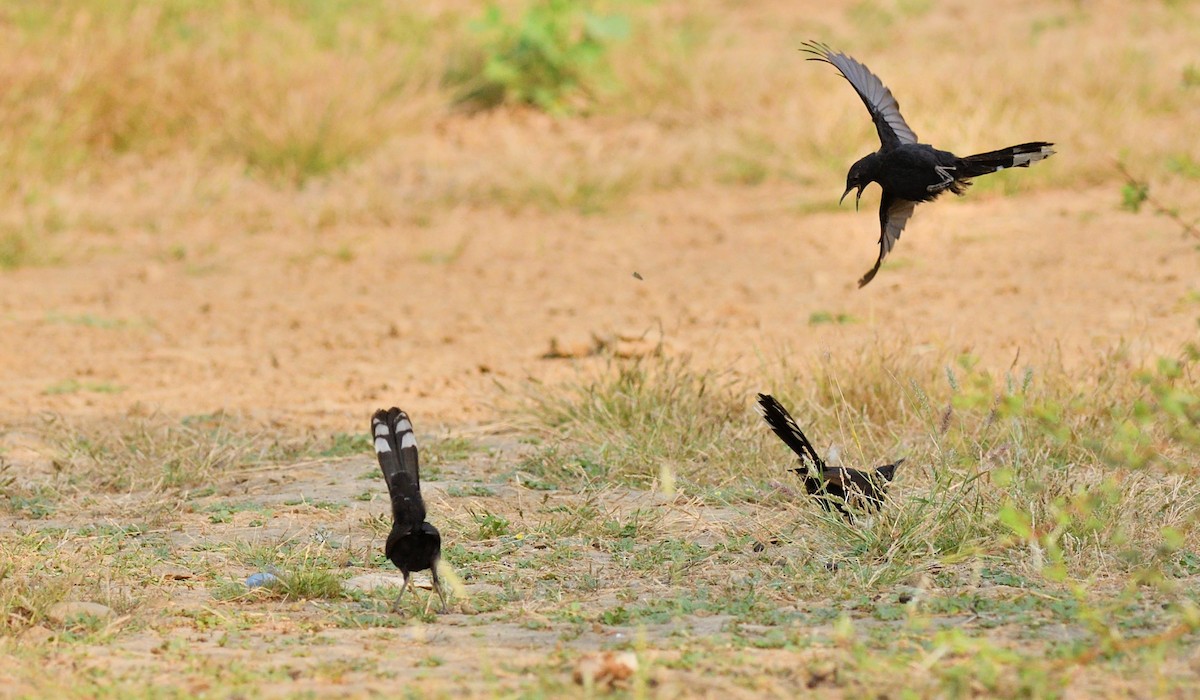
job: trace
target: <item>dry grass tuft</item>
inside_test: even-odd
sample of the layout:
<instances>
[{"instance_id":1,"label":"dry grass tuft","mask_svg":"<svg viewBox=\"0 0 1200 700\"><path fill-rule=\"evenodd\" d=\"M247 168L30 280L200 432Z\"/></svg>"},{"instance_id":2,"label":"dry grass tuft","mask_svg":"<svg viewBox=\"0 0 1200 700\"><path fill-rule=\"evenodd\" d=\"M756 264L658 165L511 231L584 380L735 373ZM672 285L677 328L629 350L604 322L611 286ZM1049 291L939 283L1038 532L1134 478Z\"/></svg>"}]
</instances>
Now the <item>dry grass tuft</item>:
<instances>
[{"instance_id":1,"label":"dry grass tuft","mask_svg":"<svg viewBox=\"0 0 1200 700\"><path fill-rule=\"evenodd\" d=\"M221 414L175 420L161 416L135 417L113 421L73 422L61 417L51 417L43 429L59 450L55 465L63 480L62 486L89 492L148 492L195 489L207 486L233 470L295 458L308 450L308 445L294 437L248 428L237 419Z\"/></svg>"},{"instance_id":2,"label":"dry grass tuft","mask_svg":"<svg viewBox=\"0 0 1200 700\"><path fill-rule=\"evenodd\" d=\"M869 528L849 525L809 504L798 531L824 531L838 549L871 566L896 567L885 576L902 578L935 563L1006 554L1015 546L1060 550L1064 569L1082 578L1099 569L1132 574L1150 567L1170 567L1181 549L1196 548L1200 492L1185 475L1193 473L1200 449L1196 434L1194 358L1146 371L1115 361L1100 375L1076 376L1060 368L1013 367L1002 377L994 377L965 355L942 367L896 348L868 348L858 357L825 358L806 377L784 364L768 388L790 406L818 446L842 443L840 460L851 466L868 467L905 456L888 508ZM685 359L654 359L613 365L556 393L538 385L528 393L526 410L553 438L534 465L559 465L558 479L568 478L572 463L588 484L623 482L660 489L663 474L677 475L683 493L752 502L771 497L777 482L789 483L784 467L793 458L749 408L754 393L767 388L745 378L692 370Z\"/></svg>"}]
</instances>

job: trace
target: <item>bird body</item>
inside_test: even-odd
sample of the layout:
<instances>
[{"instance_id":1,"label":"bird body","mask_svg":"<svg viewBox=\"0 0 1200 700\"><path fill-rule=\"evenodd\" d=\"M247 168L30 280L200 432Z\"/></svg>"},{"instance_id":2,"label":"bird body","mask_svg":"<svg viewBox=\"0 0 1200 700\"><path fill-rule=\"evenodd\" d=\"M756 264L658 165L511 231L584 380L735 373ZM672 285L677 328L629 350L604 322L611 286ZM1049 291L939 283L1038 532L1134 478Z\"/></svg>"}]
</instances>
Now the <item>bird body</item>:
<instances>
[{"instance_id":1,"label":"bird body","mask_svg":"<svg viewBox=\"0 0 1200 700\"><path fill-rule=\"evenodd\" d=\"M418 453L411 421L405 412L395 407L387 410L379 410L373 415L371 425L374 446L389 492L394 523L385 545L385 555L401 571L404 581L401 591L392 608L397 608L406 590L411 587L411 572L430 570L434 589L445 607L445 598L441 589L437 568L441 553L441 537L437 529L426 521L426 510L420 491Z\"/></svg>"},{"instance_id":2,"label":"bird body","mask_svg":"<svg viewBox=\"0 0 1200 700\"><path fill-rule=\"evenodd\" d=\"M385 547L385 556L404 572L408 573L434 569L440 556L441 540L439 531L429 523L422 523L418 528L405 531L394 526L387 539Z\"/></svg>"},{"instance_id":3,"label":"bird body","mask_svg":"<svg viewBox=\"0 0 1200 700\"><path fill-rule=\"evenodd\" d=\"M816 498L826 511L838 510L846 519L853 519L851 509L872 512L882 507L887 488L894 477L895 470L904 460L879 467L869 472L845 467L830 467L818 455L811 443L785 408L770 395L758 394L758 402L763 418L780 439L799 456L799 466L791 470L802 478L807 494Z\"/></svg>"},{"instance_id":4,"label":"bird body","mask_svg":"<svg viewBox=\"0 0 1200 700\"><path fill-rule=\"evenodd\" d=\"M802 478L807 493L817 498L825 510L831 511L835 508L848 518L852 515L847 508L872 512L882 507L887 485L894 477L895 469L903 460L878 468L871 473L851 468L822 466L812 471L802 461L801 466L791 470Z\"/></svg>"},{"instance_id":5,"label":"bird body","mask_svg":"<svg viewBox=\"0 0 1200 700\"><path fill-rule=\"evenodd\" d=\"M905 144L886 152L871 154L863 159L875 157L875 172L869 181L877 183L894 198L917 202L931 201L944 192L945 187L937 187L945 180L938 175L937 167L954 168L959 159L952 153L936 149L926 144Z\"/></svg>"},{"instance_id":6,"label":"bird body","mask_svg":"<svg viewBox=\"0 0 1200 700\"><path fill-rule=\"evenodd\" d=\"M1026 167L1053 154L1053 144L1048 142L1031 142L963 158L920 142L900 113L898 102L881 80L864 65L846 54L835 52L820 43L808 42L803 50L814 55L811 59L832 64L854 88L866 106L875 124L881 143L879 150L862 158L851 166L842 200L856 188L856 208L864 189L873 182L881 186L879 255L875 264L858 282L860 289L874 278L884 259L894 246L918 203L931 201L947 190L961 196L971 184L970 179L1013 167Z\"/></svg>"}]
</instances>

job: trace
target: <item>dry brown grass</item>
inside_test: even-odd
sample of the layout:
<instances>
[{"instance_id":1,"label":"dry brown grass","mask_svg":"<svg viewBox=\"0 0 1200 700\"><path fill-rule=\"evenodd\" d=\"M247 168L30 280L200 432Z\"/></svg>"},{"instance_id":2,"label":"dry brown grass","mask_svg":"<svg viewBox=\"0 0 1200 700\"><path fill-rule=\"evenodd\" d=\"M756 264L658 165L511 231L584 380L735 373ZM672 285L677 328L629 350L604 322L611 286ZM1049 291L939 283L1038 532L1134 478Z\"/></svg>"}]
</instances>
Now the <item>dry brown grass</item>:
<instances>
[{"instance_id":1,"label":"dry brown grass","mask_svg":"<svg viewBox=\"0 0 1200 700\"><path fill-rule=\"evenodd\" d=\"M918 133L940 146L964 153L1037 137L1058 142L1061 156L1029 172L984 179L979 188L1006 192L1114 183L1114 157L1182 192L1200 160L1186 115L1195 103L1196 88L1187 81L1195 9L1185 3L986 7L964 2L945 5L869 2L805 9L764 6L736 12L705 4L614 5L633 18L634 36L612 52L618 89L598 97L587 120L550 120L518 109L469 118L451 110L452 87L441 83L449 64L472 44L470 8L449 3L423 11L380 0L337 11L284 0L254 3L80 3L10 8L0 51L0 83L6 87L0 126L0 190L5 196L5 259L36 261L57 232L85 233L127 226L126 211L148 210L141 224L155 231L235 211L246 187L293 188L317 177L323 192L353 203L337 215L380 222L411 219L418 208L463 204L603 210L636 192L711 183L793 182L814 194L836 187L846 163L869 148L874 137L858 101L834 73L804 62L795 47L805 38L820 38L865 60L893 87ZM175 181L173 201L163 208L162 193L137 184L148 167ZM92 194L119 198L121 214L107 210ZM275 213L265 225L291 225Z\"/></svg>"}]
</instances>

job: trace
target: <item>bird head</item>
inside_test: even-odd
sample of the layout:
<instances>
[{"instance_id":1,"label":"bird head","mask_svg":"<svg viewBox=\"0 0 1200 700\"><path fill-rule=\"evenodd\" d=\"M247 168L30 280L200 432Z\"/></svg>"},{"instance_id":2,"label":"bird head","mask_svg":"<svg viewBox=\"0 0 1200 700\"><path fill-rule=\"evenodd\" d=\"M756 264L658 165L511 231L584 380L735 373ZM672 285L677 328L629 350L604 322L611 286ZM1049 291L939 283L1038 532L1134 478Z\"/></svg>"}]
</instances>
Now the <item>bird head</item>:
<instances>
[{"instance_id":1,"label":"bird head","mask_svg":"<svg viewBox=\"0 0 1200 700\"><path fill-rule=\"evenodd\" d=\"M852 190L857 189L855 204L857 212L863 191L867 185L874 180L874 170L876 154L870 154L853 164L848 172L846 189L839 201L839 205Z\"/></svg>"},{"instance_id":2,"label":"bird head","mask_svg":"<svg viewBox=\"0 0 1200 700\"><path fill-rule=\"evenodd\" d=\"M883 478L885 482L889 482L893 480L896 468L905 461L903 458L892 464L877 468L875 473Z\"/></svg>"}]
</instances>

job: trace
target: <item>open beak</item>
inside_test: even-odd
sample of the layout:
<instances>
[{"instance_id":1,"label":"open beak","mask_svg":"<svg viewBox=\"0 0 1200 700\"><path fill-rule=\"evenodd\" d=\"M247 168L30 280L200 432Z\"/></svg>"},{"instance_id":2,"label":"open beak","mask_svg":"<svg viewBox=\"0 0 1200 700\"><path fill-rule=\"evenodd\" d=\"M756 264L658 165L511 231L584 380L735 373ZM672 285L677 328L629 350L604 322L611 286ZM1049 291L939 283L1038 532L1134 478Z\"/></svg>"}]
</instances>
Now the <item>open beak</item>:
<instances>
[{"instance_id":1,"label":"open beak","mask_svg":"<svg viewBox=\"0 0 1200 700\"><path fill-rule=\"evenodd\" d=\"M859 209L859 203L865 186L860 186L857 191L855 204L857 212ZM840 206L848 194L855 189L854 186L848 187L839 200L839 206Z\"/></svg>"}]
</instances>

